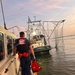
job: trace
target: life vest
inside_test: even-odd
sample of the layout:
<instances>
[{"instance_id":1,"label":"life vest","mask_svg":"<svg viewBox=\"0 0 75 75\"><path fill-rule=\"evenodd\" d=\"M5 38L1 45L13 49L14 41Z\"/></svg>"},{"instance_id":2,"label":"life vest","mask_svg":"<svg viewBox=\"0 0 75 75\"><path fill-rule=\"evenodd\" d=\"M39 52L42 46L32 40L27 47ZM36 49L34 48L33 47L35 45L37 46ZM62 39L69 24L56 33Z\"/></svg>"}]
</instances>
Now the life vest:
<instances>
[{"instance_id":1,"label":"life vest","mask_svg":"<svg viewBox=\"0 0 75 75\"><path fill-rule=\"evenodd\" d=\"M23 54L21 53L18 54L19 58L24 57L28 57L29 55L29 53L25 52Z\"/></svg>"},{"instance_id":2,"label":"life vest","mask_svg":"<svg viewBox=\"0 0 75 75\"><path fill-rule=\"evenodd\" d=\"M35 72L39 72L42 68L41 69L40 64L38 64L36 60L34 60L31 65L32 71Z\"/></svg>"}]
</instances>

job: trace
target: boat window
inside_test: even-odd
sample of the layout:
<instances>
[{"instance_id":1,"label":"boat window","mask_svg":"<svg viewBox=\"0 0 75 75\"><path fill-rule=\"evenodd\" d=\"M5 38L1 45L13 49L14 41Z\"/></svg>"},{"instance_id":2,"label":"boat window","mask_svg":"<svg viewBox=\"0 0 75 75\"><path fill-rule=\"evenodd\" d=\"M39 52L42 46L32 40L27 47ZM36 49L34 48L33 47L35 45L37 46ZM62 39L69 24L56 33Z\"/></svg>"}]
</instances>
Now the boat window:
<instances>
[{"instance_id":1,"label":"boat window","mask_svg":"<svg viewBox=\"0 0 75 75\"><path fill-rule=\"evenodd\" d=\"M35 35L36 36L33 36L31 40L32 44L35 44L37 40L38 42L40 40L39 36Z\"/></svg>"},{"instance_id":2,"label":"boat window","mask_svg":"<svg viewBox=\"0 0 75 75\"><path fill-rule=\"evenodd\" d=\"M46 46L47 43L44 35L40 35L41 40L43 41Z\"/></svg>"},{"instance_id":3,"label":"boat window","mask_svg":"<svg viewBox=\"0 0 75 75\"><path fill-rule=\"evenodd\" d=\"M7 36L7 51L8 55L12 53L13 45L13 40L11 36Z\"/></svg>"},{"instance_id":4,"label":"boat window","mask_svg":"<svg viewBox=\"0 0 75 75\"><path fill-rule=\"evenodd\" d=\"M4 38L3 33L0 32L0 61L4 59L5 55L4 46Z\"/></svg>"}]
</instances>

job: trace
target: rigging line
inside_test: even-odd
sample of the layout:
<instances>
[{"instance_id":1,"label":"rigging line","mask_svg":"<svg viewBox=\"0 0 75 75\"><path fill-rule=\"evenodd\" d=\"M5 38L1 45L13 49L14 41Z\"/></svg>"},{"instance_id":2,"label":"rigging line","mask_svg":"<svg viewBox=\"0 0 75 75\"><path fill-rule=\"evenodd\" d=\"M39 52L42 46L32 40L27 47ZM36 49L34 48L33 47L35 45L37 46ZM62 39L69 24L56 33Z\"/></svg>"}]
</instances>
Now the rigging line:
<instances>
[{"instance_id":1,"label":"rigging line","mask_svg":"<svg viewBox=\"0 0 75 75\"><path fill-rule=\"evenodd\" d=\"M68 40L71 41L69 40L73 41L70 39L75 39L75 38L67 38L62 40ZM61 40L63 39L58 39Z\"/></svg>"},{"instance_id":2,"label":"rigging line","mask_svg":"<svg viewBox=\"0 0 75 75\"><path fill-rule=\"evenodd\" d=\"M56 38L63 38L61 37L65 38L64 37L68 38L69 37L75 36L75 34L71 35L69 35L58 37ZM49 38L52 39L56 39L54 38Z\"/></svg>"},{"instance_id":3,"label":"rigging line","mask_svg":"<svg viewBox=\"0 0 75 75\"><path fill-rule=\"evenodd\" d=\"M64 38L66 39L62 39L65 40L75 39L75 38ZM63 38L59 38L59 40L63 40L61 39ZM51 38L54 39L56 38Z\"/></svg>"},{"instance_id":4,"label":"rigging line","mask_svg":"<svg viewBox=\"0 0 75 75\"><path fill-rule=\"evenodd\" d=\"M69 41L74 39L75 41L75 38L67 38L62 40L69 40ZM59 39L59 41L61 40L63 39ZM54 37L54 39L55 39L55 38ZM53 39L53 41L54 41L54 40Z\"/></svg>"},{"instance_id":5,"label":"rigging line","mask_svg":"<svg viewBox=\"0 0 75 75\"><path fill-rule=\"evenodd\" d=\"M18 26L14 26L10 28L7 29L9 30L14 28Z\"/></svg>"},{"instance_id":6,"label":"rigging line","mask_svg":"<svg viewBox=\"0 0 75 75\"><path fill-rule=\"evenodd\" d=\"M44 36L47 36L47 39L50 46L50 43L48 37L49 33L48 35L44 27L44 21L42 27L43 28L43 32Z\"/></svg>"},{"instance_id":7,"label":"rigging line","mask_svg":"<svg viewBox=\"0 0 75 75\"><path fill-rule=\"evenodd\" d=\"M65 38L67 39L63 39L66 40L75 39L75 38Z\"/></svg>"},{"instance_id":8,"label":"rigging line","mask_svg":"<svg viewBox=\"0 0 75 75\"><path fill-rule=\"evenodd\" d=\"M48 36L45 29L43 25L44 25L44 21L42 27L44 31L44 36L46 33L47 38Z\"/></svg>"},{"instance_id":9,"label":"rigging line","mask_svg":"<svg viewBox=\"0 0 75 75\"><path fill-rule=\"evenodd\" d=\"M62 45L65 46L63 37L63 33L64 23L64 21L61 28L61 35Z\"/></svg>"},{"instance_id":10,"label":"rigging line","mask_svg":"<svg viewBox=\"0 0 75 75\"><path fill-rule=\"evenodd\" d=\"M75 34L71 35L63 36L64 37L70 37L75 36ZM62 37L57 37L60 38Z\"/></svg>"},{"instance_id":11,"label":"rigging line","mask_svg":"<svg viewBox=\"0 0 75 75\"><path fill-rule=\"evenodd\" d=\"M57 45L57 47L60 41L61 40L62 42L63 46L64 44L63 33L63 25L65 24L62 24L61 30L60 34L62 34L61 37L61 39L60 39L59 40L56 36Z\"/></svg>"},{"instance_id":12,"label":"rigging line","mask_svg":"<svg viewBox=\"0 0 75 75\"><path fill-rule=\"evenodd\" d=\"M58 23L61 21L58 21L58 22L54 28L51 34L48 38L49 39L52 35L58 25Z\"/></svg>"}]
</instances>

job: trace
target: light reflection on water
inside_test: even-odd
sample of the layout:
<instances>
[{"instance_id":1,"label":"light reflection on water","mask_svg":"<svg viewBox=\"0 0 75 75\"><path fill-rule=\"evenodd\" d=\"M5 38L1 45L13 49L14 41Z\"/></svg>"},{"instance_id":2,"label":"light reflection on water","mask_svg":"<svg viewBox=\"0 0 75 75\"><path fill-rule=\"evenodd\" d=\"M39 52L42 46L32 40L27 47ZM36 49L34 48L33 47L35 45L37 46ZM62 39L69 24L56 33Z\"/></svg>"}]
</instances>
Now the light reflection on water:
<instances>
[{"instance_id":1,"label":"light reflection on water","mask_svg":"<svg viewBox=\"0 0 75 75\"><path fill-rule=\"evenodd\" d=\"M50 51L50 54L42 54L38 56L37 55L37 60L41 66L42 68L42 70L37 74L40 75L75 75L75 50L59 50L57 51L54 49ZM52 56L50 56L51 53Z\"/></svg>"}]
</instances>

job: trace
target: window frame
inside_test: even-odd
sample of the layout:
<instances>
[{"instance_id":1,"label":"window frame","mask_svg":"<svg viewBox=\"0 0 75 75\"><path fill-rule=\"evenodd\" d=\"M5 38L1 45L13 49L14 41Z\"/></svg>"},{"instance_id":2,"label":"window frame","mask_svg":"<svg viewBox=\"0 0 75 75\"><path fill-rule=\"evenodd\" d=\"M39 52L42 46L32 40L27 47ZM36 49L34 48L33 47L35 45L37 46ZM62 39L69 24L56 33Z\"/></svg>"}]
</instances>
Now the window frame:
<instances>
[{"instance_id":1,"label":"window frame","mask_svg":"<svg viewBox=\"0 0 75 75\"><path fill-rule=\"evenodd\" d=\"M6 35L7 43L7 54L8 56L12 54L13 50L13 43L13 39L10 35ZM8 42L10 39L12 43L11 44L11 48L10 49L12 49L12 50L10 50L10 53L8 47ZM10 46L9 45L9 47L10 47Z\"/></svg>"},{"instance_id":2,"label":"window frame","mask_svg":"<svg viewBox=\"0 0 75 75\"><path fill-rule=\"evenodd\" d=\"M0 53L0 61L1 61L5 58L5 54L4 43L4 35L1 31L0 33L0 43L1 41L0 46L0 50L1 48Z\"/></svg>"}]
</instances>

